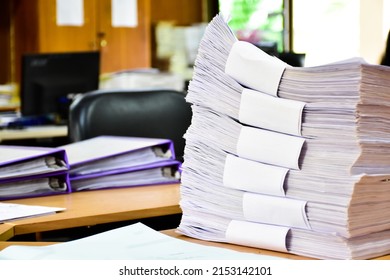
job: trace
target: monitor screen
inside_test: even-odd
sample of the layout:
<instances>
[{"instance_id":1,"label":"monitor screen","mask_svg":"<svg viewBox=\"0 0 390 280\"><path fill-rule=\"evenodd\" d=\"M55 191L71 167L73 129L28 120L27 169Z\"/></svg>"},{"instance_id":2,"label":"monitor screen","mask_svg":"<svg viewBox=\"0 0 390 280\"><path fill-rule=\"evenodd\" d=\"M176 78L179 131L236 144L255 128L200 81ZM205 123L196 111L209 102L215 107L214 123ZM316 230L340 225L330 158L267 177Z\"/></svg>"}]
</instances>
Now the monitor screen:
<instances>
[{"instance_id":1,"label":"monitor screen","mask_svg":"<svg viewBox=\"0 0 390 280\"><path fill-rule=\"evenodd\" d=\"M56 119L62 122L66 122L68 118L68 111L72 96L94 90L98 89L99 82L100 52L77 52L34 54L25 54L22 58L21 96L21 116L41 116L54 115Z\"/></svg>"}]
</instances>

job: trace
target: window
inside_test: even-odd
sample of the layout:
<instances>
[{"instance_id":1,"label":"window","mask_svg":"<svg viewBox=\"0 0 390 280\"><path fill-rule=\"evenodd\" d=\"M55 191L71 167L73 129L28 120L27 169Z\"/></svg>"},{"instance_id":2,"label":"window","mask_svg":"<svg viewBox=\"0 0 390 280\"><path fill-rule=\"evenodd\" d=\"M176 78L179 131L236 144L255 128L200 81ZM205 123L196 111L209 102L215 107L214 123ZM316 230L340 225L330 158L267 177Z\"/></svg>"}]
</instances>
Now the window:
<instances>
[{"instance_id":1,"label":"window","mask_svg":"<svg viewBox=\"0 0 390 280\"><path fill-rule=\"evenodd\" d=\"M363 57L368 63L378 63L382 54L387 34L390 27L390 0L362 0L358 1L354 0L324 0L320 1L304 0L293 0L292 18L293 34L293 40L292 49L296 52L306 54L305 62L305 66L317 65L358 56Z\"/></svg>"},{"instance_id":2,"label":"window","mask_svg":"<svg viewBox=\"0 0 390 280\"><path fill-rule=\"evenodd\" d=\"M357 56L363 57L368 63L379 63L383 52L388 32L390 28L390 0L323 0L319 1L305 0L219 0L219 10L226 16L230 16L229 25L240 40L245 40L258 45L272 43L276 43L278 52L289 51L305 54L305 66L319 65Z\"/></svg>"},{"instance_id":3,"label":"window","mask_svg":"<svg viewBox=\"0 0 390 280\"><path fill-rule=\"evenodd\" d=\"M284 12L283 0L219 0L219 9L224 16L230 16L229 27L235 32L238 39L248 41L252 43L262 45L275 44L278 51L281 52L284 50Z\"/></svg>"}]
</instances>

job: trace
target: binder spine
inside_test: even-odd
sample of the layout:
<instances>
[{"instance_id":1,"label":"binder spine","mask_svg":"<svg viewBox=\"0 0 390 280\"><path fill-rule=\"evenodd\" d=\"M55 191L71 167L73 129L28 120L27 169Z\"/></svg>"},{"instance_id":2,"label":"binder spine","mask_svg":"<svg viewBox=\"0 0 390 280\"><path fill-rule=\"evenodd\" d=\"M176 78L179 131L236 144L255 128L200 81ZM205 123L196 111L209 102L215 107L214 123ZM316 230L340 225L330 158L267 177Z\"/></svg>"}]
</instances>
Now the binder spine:
<instances>
[{"instance_id":1,"label":"binder spine","mask_svg":"<svg viewBox=\"0 0 390 280\"><path fill-rule=\"evenodd\" d=\"M3 195L0 195L0 200L6 200L28 198L70 193L71 191L70 183L69 179L69 175L67 171L61 171L56 173L38 175L21 178L13 178L13 179L1 182L0 188L8 188L7 195L5 191ZM28 181L36 182L40 182L41 186L37 185L34 186L35 190L26 191L26 186L28 186ZM13 187L12 188L9 186L15 186L18 185L25 190L21 192L17 188Z\"/></svg>"},{"instance_id":2,"label":"binder spine","mask_svg":"<svg viewBox=\"0 0 390 280\"><path fill-rule=\"evenodd\" d=\"M52 177L49 178L49 184L51 188L53 191L60 192L64 192L68 190L69 182L69 180L67 180L67 175L64 176Z\"/></svg>"}]
</instances>

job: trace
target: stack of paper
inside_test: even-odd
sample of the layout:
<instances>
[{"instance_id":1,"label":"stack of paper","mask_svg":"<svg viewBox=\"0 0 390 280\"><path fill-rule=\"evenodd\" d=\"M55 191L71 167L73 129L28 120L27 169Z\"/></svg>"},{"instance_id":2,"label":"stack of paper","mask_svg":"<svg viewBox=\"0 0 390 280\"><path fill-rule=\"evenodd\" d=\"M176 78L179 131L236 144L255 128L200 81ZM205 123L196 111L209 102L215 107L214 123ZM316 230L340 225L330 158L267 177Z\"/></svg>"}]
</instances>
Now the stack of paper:
<instances>
[{"instance_id":1,"label":"stack of paper","mask_svg":"<svg viewBox=\"0 0 390 280\"><path fill-rule=\"evenodd\" d=\"M93 138L65 145L61 147L66 151L70 167L70 176L71 186L73 191L89 190L111 188L137 186L166 183L175 183L179 182L180 176L180 169L181 163L175 159L173 141L166 139L115 136L99 136Z\"/></svg>"},{"instance_id":2,"label":"stack of paper","mask_svg":"<svg viewBox=\"0 0 390 280\"><path fill-rule=\"evenodd\" d=\"M193 104L193 116L192 123L185 136L186 144L181 186L183 218L178 230L192 237L284 251L321 258L343 259L356 258L369 258L390 253L390 140L388 132L390 119L390 68L369 64L357 58L316 67L299 68L291 67L273 57L269 56L249 43L237 41L225 22L218 15L209 25L199 49L193 78L190 82L187 101Z\"/></svg>"},{"instance_id":3,"label":"stack of paper","mask_svg":"<svg viewBox=\"0 0 390 280\"><path fill-rule=\"evenodd\" d=\"M70 191L68 172L68 166L66 154L63 149L53 148L30 147L18 146L12 146L2 145L0 148L0 200L14 199L19 198L48 195L66 193Z\"/></svg>"}]
</instances>

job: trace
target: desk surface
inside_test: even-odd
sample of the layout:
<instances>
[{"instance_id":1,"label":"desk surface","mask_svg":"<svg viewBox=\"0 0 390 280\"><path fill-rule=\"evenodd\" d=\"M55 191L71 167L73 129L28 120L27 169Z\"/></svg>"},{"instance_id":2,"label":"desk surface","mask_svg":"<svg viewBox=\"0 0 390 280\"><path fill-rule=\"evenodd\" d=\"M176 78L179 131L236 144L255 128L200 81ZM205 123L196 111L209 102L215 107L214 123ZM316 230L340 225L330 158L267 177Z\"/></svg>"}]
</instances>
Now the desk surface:
<instances>
[{"instance_id":1,"label":"desk surface","mask_svg":"<svg viewBox=\"0 0 390 280\"><path fill-rule=\"evenodd\" d=\"M239 245L224 243L213 242L201 240L189 237L178 233L174 229L166 230L161 232L169 236L193 243L210 246L224 248L233 250L241 252L259 254L263 255L279 257L291 259L302 260L309 260L314 258L312 258L285 253L256 248L248 247ZM2 246L0 241L0 251ZM390 260L390 255L389 258Z\"/></svg>"},{"instance_id":2,"label":"desk surface","mask_svg":"<svg viewBox=\"0 0 390 280\"><path fill-rule=\"evenodd\" d=\"M11 140L29 139L40 138L64 137L68 135L68 129L66 125L60 126L50 125L44 126L36 126L28 127L21 129L6 129L0 130L0 141Z\"/></svg>"},{"instance_id":3,"label":"desk surface","mask_svg":"<svg viewBox=\"0 0 390 280\"><path fill-rule=\"evenodd\" d=\"M165 185L157 185L141 187L102 190L78 192L68 194L13 200L8 200L7 203L17 203L29 205L37 205L67 208L65 212L11 221L5 223L0 225L0 240L5 241L17 235L63 229L84 226L89 226L108 223L153 217L156 217L182 213L179 205L180 195L179 184L169 184Z\"/></svg>"}]
</instances>

